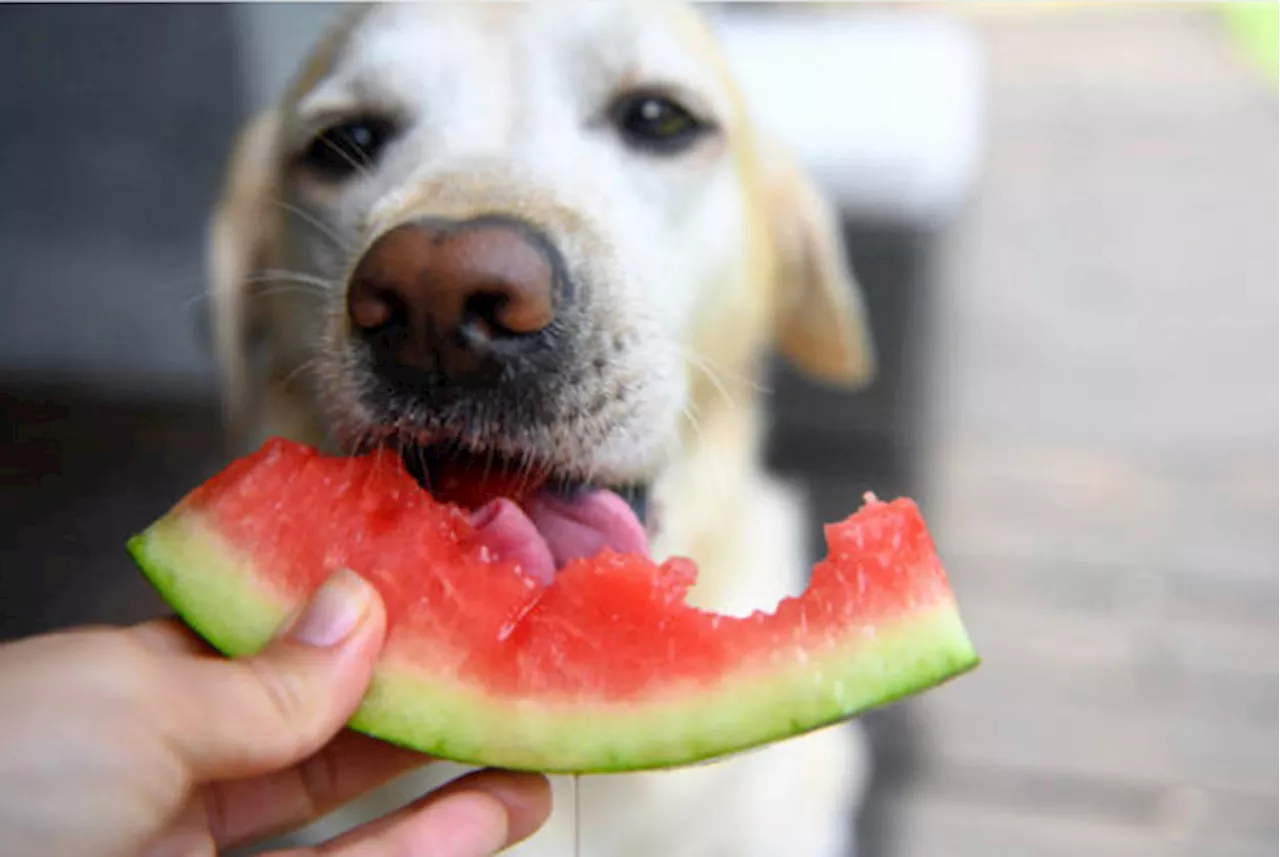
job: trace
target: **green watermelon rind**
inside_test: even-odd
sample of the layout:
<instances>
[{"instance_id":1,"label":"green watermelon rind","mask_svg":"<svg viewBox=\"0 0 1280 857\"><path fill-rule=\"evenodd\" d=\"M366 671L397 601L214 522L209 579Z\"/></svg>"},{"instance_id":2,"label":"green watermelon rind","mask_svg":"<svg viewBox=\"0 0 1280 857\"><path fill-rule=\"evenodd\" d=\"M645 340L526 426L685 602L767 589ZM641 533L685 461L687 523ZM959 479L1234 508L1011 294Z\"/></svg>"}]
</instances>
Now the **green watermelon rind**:
<instances>
[{"instance_id":1,"label":"green watermelon rind","mask_svg":"<svg viewBox=\"0 0 1280 857\"><path fill-rule=\"evenodd\" d=\"M678 767L704 762L833 725L940 684L975 668L980 663L953 601L949 598L921 609L890 627L852 627L848 635L821 653L798 650L781 655L779 664L752 664L712 685L672 689L660 698L613 703L563 703L502 698L453 682L423 680L419 667L387 658L377 667L364 699L348 724L353 730L442 759L470 765L551 773L613 773ZM168 515L128 541L128 551L167 604L214 648L230 658L252 654L268 642L294 608L288 599L267 589L249 559L229 548L198 512L187 510Z\"/></svg>"}]
</instances>

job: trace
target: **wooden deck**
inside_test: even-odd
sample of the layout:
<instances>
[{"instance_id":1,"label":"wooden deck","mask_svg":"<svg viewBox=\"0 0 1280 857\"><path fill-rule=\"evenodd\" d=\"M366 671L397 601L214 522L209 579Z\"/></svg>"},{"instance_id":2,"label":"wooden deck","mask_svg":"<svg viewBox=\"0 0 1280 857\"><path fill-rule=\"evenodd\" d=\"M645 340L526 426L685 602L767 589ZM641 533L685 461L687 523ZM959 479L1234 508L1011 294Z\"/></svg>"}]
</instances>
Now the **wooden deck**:
<instances>
[{"instance_id":1,"label":"wooden deck","mask_svg":"<svg viewBox=\"0 0 1280 857\"><path fill-rule=\"evenodd\" d=\"M991 151L979 197L943 253L933 294L922 494L984 662L979 672L904 707L906 722L882 734L882 760L899 775L875 809L884 857L1214 855L1274 855L1277 851L1277 347L1277 96L1229 51L1211 12L1167 6L1146 9L997 14L974 19L990 53Z\"/></svg>"}]
</instances>

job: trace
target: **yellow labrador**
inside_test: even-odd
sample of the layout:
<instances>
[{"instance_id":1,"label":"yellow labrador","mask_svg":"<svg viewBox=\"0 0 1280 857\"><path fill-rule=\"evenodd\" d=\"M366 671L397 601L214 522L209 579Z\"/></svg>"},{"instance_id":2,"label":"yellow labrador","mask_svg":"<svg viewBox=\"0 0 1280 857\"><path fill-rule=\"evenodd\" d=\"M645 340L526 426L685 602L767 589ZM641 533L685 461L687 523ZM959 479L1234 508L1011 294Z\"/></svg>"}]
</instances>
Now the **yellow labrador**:
<instances>
[{"instance_id":1,"label":"yellow labrador","mask_svg":"<svg viewBox=\"0 0 1280 857\"><path fill-rule=\"evenodd\" d=\"M495 544L547 578L568 558L607 546L695 558L701 574L691 600L710 609L742 614L800 590L806 569L800 500L762 471L760 359L772 346L819 379L860 384L874 368L859 293L846 265L833 214L793 161L754 128L708 28L687 7L641 0L576 4L424 4L361 8L318 45L279 105L254 120L239 139L211 231L211 273L216 334L229 412L245 444L279 433L344 451L387 442L404 449L425 480L441 465L520 468L546 485L530 510L496 500L476 513ZM865 762L856 730L837 727L717 764L675 772L582 778L583 855L831 857L847 853ZM571 784L557 781L557 810L548 828L515 851L527 855L571 854Z\"/></svg>"}]
</instances>

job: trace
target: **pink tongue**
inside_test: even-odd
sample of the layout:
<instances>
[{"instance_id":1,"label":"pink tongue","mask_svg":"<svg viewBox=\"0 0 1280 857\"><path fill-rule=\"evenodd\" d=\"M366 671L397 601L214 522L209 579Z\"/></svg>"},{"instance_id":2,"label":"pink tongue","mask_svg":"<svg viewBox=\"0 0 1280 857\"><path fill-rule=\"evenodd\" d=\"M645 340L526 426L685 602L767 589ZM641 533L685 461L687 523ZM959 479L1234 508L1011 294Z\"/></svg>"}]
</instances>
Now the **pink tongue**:
<instances>
[{"instance_id":1,"label":"pink tongue","mask_svg":"<svg viewBox=\"0 0 1280 857\"><path fill-rule=\"evenodd\" d=\"M515 560L524 572L546 583L550 583L556 570L572 559L593 557L607 547L618 553L648 555L648 540L643 526L625 501L615 493L605 490L592 490L575 497L568 498L543 492L528 499L525 510L508 498L498 498L471 514L476 531L476 539L500 558Z\"/></svg>"},{"instance_id":2,"label":"pink tongue","mask_svg":"<svg viewBox=\"0 0 1280 857\"><path fill-rule=\"evenodd\" d=\"M520 507L508 498L497 498L471 514L471 521L476 530L476 539L497 558L515 560L524 572L546 583L550 583L556 569L556 564L546 542Z\"/></svg>"}]
</instances>

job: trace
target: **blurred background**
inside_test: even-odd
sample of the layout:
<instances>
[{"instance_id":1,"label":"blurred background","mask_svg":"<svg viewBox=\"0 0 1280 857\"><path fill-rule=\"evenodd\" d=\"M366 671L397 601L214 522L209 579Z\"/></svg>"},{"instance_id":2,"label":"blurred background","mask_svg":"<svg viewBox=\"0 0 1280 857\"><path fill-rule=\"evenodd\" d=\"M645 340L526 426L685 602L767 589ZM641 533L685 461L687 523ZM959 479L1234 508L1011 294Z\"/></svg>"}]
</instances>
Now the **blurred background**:
<instances>
[{"instance_id":1,"label":"blurred background","mask_svg":"<svg viewBox=\"0 0 1280 857\"><path fill-rule=\"evenodd\" d=\"M936 855L1275 855L1277 846L1278 453L1276 5L774 4L711 7L754 109L793 144L841 207L852 261L868 296L885 371L870 390L833 395L776 367L772 466L811 487L817 523L845 515L865 489L920 498L986 663L962 681L870 717L878 775L861 819L862 854L889 857ZM7 268L0 294L0 639L82 622L135 621L162 609L123 554L123 540L226 461L203 327L203 226L235 127L272 96L336 7L303 5L2 6L0 11L0 256Z\"/></svg>"}]
</instances>

